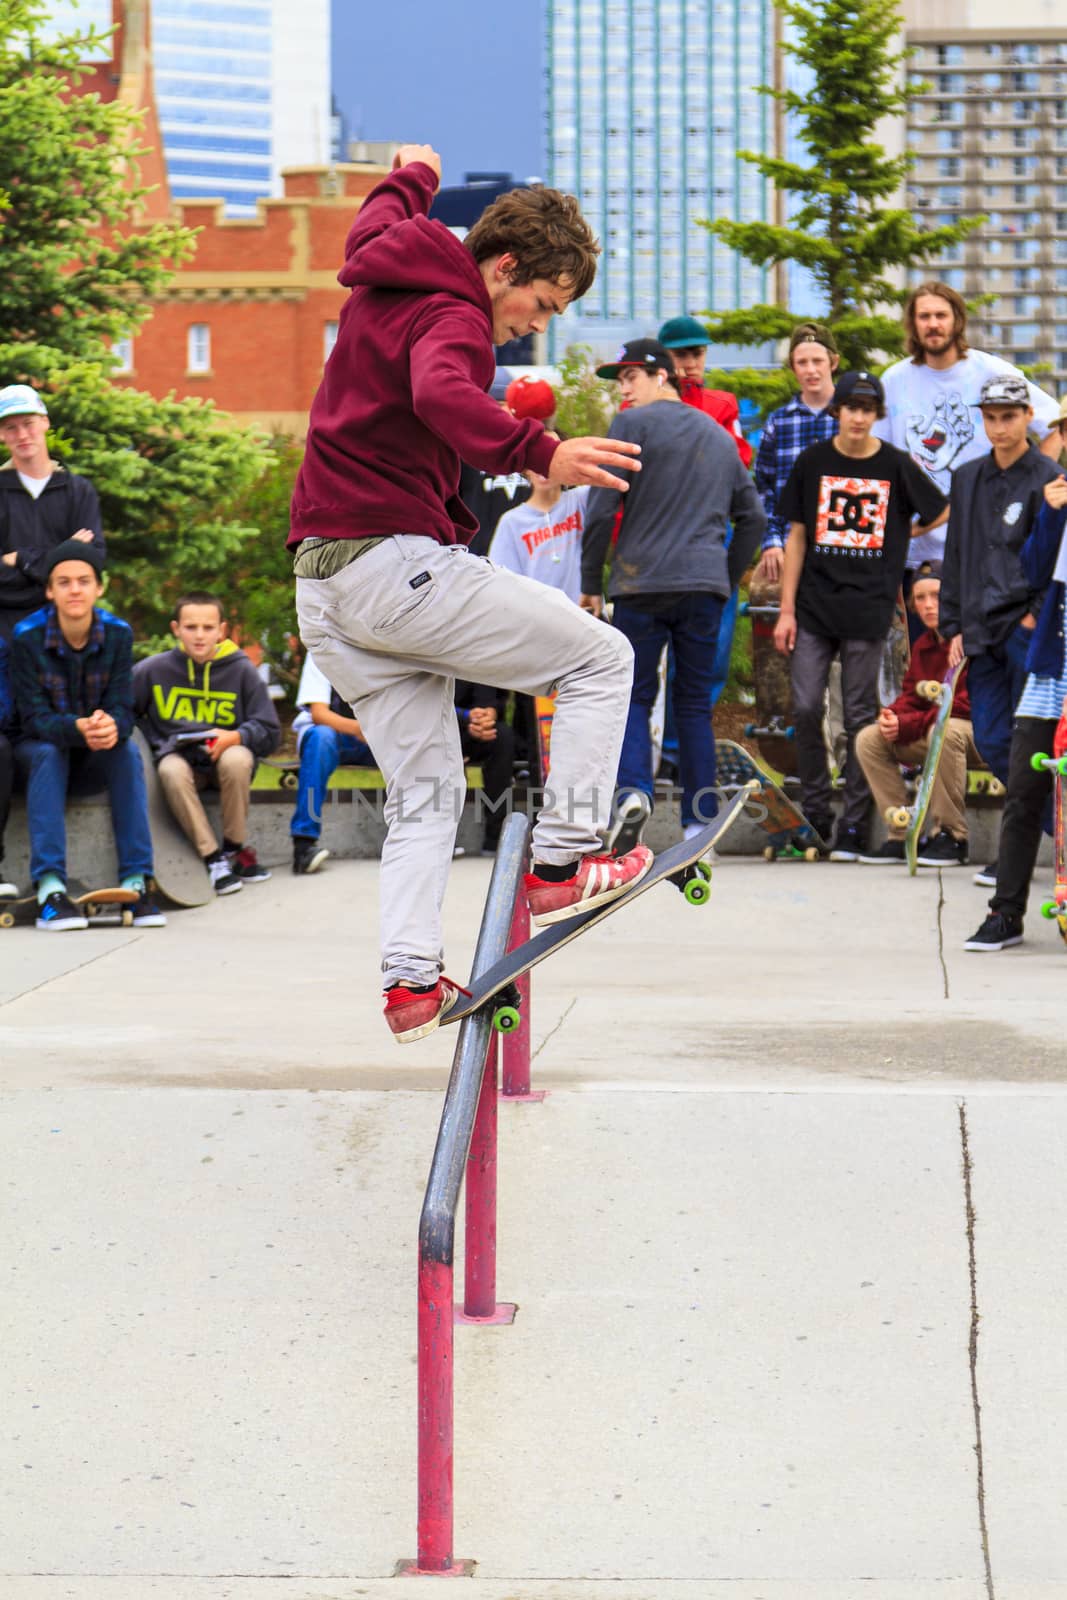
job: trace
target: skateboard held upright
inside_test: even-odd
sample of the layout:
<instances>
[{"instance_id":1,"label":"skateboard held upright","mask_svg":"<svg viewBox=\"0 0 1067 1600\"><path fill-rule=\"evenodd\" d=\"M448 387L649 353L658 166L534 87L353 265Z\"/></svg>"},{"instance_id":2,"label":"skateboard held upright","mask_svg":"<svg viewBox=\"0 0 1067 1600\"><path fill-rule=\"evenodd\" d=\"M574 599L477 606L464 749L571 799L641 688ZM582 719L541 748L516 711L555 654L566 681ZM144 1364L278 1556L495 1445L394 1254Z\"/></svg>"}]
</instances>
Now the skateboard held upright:
<instances>
[{"instance_id":1,"label":"skateboard held upright","mask_svg":"<svg viewBox=\"0 0 1067 1600\"><path fill-rule=\"evenodd\" d=\"M951 716L956 686L966 665L965 659L947 671L943 680L923 680L916 684L916 693L938 705L938 711L929 736L926 754L912 805L903 807L889 807L885 818L892 828L906 827L905 853L909 874L916 875L919 844L940 762L949 720Z\"/></svg>"},{"instance_id":2,"label":"skateboard held upright","mask_svg":"<svg viewBox=\"0 0 1067 1600\"><path fill-rule=\"evenodd\" d=\"M1055 878L1052 898L1043 902L1041 906L1042 915L1048 919L1055 919L1062 937L1067 943L1067 753L1060 755L1035 754L1032 759L1034 769L1052 772L1054 779L1054 865ZM1066 726L1062 721L1059 728L1067 734ZM1057 746L1062 742L1057 734Z\"/></svg>"},{"instance_id":3,"label":"skateboard held upright","mask_svg":"<svg viewBox=\"0 0 1067 1600\"><path fill-rule=\"evenodd\" d=\"M745 748L730 740L716 740L717 775L720 786L729 789L748 787L758 805L752 807L749 814L755 818L769 838L763 857L768 860L817 860L824 852L826 844L795 803L755 761Z\"/></svg>"}]
</instances>

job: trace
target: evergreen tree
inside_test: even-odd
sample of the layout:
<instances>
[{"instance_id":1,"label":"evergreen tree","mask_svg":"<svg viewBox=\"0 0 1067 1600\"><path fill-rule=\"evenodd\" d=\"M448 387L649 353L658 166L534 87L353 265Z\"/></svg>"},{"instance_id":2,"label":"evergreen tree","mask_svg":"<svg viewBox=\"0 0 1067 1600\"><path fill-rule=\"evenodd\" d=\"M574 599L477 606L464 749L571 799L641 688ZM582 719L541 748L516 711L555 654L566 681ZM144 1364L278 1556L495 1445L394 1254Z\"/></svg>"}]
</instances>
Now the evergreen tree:
<instances>
[{"instance_id":1,"label":"evergreen tree","mask_svg":"<svg viewBox=\"0 0 1067 1600\"><path fill-rule=\"evenodd\" d=\"M140 113L119 102L77 92L85 58L107 38L92 30L56 41L44 41L45 0L0 0L0 385L27 381L40 390L49 410L51 456L90 479L99 493L109 552L108 603L134 623L140 650L167 635L172 600L186 587L208 587L242 555L246 569L255 565L261 545L239 506L267 460L264 440L233 426L211 403L169 396L164 401L114 383L110 342L129 333L151 314L151 297L165 289L175 265L193 253L196 236L173 222L141 223L144 191L136 178Z\"/></svg>"},{"instance_id":2,"label":"evergreen tree","mask_svg":"<svg viewBox=\"0 0 1067 1600\"><path fill-rule=\"evenodd\" d=\"M790 199L788 224L704 221L700 224L748 260L768 268L792 261L807 269L823 303L794 307L771 303L706 316L711 342L749 345L784 338L798 322L815 319L831 326L845 366L881 365L881 354L895 358L903 349L902 322L888 308L901 304L908 291L899 285L912 269L942 256L945 248L966 238L984 219L978 216L927 229L918 226L910 211L893 203L913 162L907 153L892 158L874 135L880 122L901 119L922 87L903 82L905 54L894 47L903 23L897 4L884 0L774 0L786 24L783 50L798 62L812 85L808 91L762 85L759 91L777 100L808 153L807 163L745 151L738 153ZM739 371L712 374L711 381L769 404L779 403L793 387L791 376Z\"/></svg>"},{"instance_id":3,"label":"evergreen tree","mask_svg":"<svg viewBox=\"0 0 1067 1600\"><path fill-rule=\"evenodd\" d=\"M45 0L0 0L0 325L6 342L35 342L82 357L131 331L151 312L148 298L165 286L175 266L194 252L195 235L173 221L140 222L146 192L138 178L140 112L117 100L105 103L98 94L77 92L86 70L82 58L98 49L107 36L93 30L56 40L44 40Z\"/></svg>"}]
</instances>

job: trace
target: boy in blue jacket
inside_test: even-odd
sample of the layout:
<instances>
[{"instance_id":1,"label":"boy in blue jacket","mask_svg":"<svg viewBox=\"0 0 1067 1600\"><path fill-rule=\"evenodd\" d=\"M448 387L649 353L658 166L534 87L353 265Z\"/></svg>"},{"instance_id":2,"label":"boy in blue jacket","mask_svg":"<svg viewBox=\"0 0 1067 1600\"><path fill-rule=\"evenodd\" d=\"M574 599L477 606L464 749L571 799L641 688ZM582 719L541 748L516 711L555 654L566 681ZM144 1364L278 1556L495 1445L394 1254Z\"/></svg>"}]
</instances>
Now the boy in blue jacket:
<instances>
[{"instance_id":1,"label":"boy in blue jacket","mask_svg":"<svg viewBox=\"0 0 1067 1600\"><path fill-rule=\"evenodd\" d=\"M1041 606L1026 657L1027 676L1016 710L1010 749L1009 769L994 893L989 903L990 914L963 947L971 952L998 951L1022 942L1023 920L1043 825L1047 826L1053 778L1047 770L1035 771L1030 762L1035 753L1051 754L1067 696L1067 654L1064 637L1067 584L1067 478L1061 475L1044 486L1044 504L1019 557L1027 581L1036 593L1049 589Z\"/></svg>"},{"instance_id":2,"label":"boy in blue jacket","mask_svg":"<svg viewBox=\"0 0 1067 1600\"><path fill-rule=\"evenodd\" d=\"M72 539L58 544L48 556L45 591L48 604L16 624L11 648L12 680L20 728L15 757L26 778L32 876L39 905L36 927L46 932L85 928L89 924L67 895L65 808L67 793L108 791L122 887L135 890L139 897L132 909L134 926L165 924L148 884L154 868L140 753L129 742L133 726L132 671L132 631L128 624L98 608L103 557L94 545Z\"/></svg>"}]
</instances>

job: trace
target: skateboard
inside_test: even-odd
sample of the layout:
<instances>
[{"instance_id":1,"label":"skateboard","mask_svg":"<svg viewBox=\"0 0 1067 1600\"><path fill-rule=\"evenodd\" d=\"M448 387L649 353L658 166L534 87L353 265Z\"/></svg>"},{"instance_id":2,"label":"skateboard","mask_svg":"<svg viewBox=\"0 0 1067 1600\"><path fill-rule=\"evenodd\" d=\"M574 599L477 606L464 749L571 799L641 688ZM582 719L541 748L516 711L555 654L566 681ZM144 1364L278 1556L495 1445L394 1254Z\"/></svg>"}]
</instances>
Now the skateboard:
<instances>
[{"instance_id":1,"label":"skateboard","mask_svg":"<svg viewBox=\"0 0 1067 1600\"><path fill-rule=\"evenodd\" d=\"M794 860L816 861L827 848L817 832L794 802L755 761L748 751L733 741L716 740L717 779L720 787L727 789L748 787L754 790L762 816L756 817L769 839L763 854L767 861Z\"/></svg>"},{"instance_id":2,"label":"skateboard","mask_svg":"<svg viewBox=\"0 0 1067 1600\"><path fill-rule=\"evenodd\" d=\"M907 610L902 589L897 594L892 620L886 637L879 672L879 699L883 707L891 706L901 693L910 663L911 652Z\"/></svg>"},{"instance_id":3,"label":"skateboard","mask_svg":"<svg viewBox=\"0 0 1067 1600\"><path fill-rule=\"evenodd\" d=\"M963 660L947 672L943 680L921 680L916 685L916 694L938 705L937 715L930 731L926 754L911 806L887 808L886 821L894 828L906 827L905 854L910 876L917 874L917 859L920 835L926 819L952 709L956 685L967 663Z\"/></svg>"},{"instance_id":4,"label":"skateboard","mask_svg":"<svg viewBox=\"0 0 1067 1600\"><path fill-rule=\"evenodd\" d=\"M691 904L705 904L710 896L710 869L704 859L754 797L747 789L735 796L729 805L698 834L658 854L643 878L615 900L540 931L530 940L504 956L471 983L469 995L462 997L441 1020L442 1025L461 1021L495 1000L492 1025L500 1033L512 1032L521 1022L516 980L555 951L659 883L670 880L683 890Z\"/></svg>"},{"instance_id":5,"label":"skateboard","mask_svg":"<svg viewBox=\"0 0 1067 1600\"><path fill-rule=\"evenodd\" d=\"M134 890L117 887L108 887L76 892L72 886L67 889L71 902L87 916L90 926L120 926L127 927L132 925L132 907L140 897ZM38 907L37 897L35 893L0 902L0 928L10 928L19 925L31 925L35 924Z\"/></svg>"},{"instance_id":6,"label":"skateboard","mask_svg":"<svg viewBox=\"0 0 1067 1600\"><path fill-rule=\"evenodd\" d=\"M1062 939L1067 943L1067 755L1051 756L1038 753L1031 758L1034 770L1050 772L1054 778L1054 863L1055 879L1052 899L1044 901L1041 906L1041 914L1049 920L1056 919Z\"/></svg>"},{"instance_id":7,"label":"skateboard","mask_svg":"<svg viewBox=\"0 0 1067 1600\"><path fill-rule=\"evenodd\" d=\"M177 907L189 908L208 903L214 895L207 868L192 842L185 835L171 811L163 792L149 744L142 730L136 727L132 736L141 754L144 770L150 832L152 840L155 884L160 893Z\"/></svg>"},{"instance_id":8,"label":"skateboard","mask_svg":"<svg viewBox=\"0 0 1067 1600\"><path fill-rule=\"evenodd\" d=\"M787 776L796 773L795 731L792 724L793 708L789 657L776 650L773 637L780 610L780 582L753 574L745 613L752 618L752 656L756 703L756 719L745 727L745 735L756 739L762 756L775 770Z\"/></svg>"}]
</instances>

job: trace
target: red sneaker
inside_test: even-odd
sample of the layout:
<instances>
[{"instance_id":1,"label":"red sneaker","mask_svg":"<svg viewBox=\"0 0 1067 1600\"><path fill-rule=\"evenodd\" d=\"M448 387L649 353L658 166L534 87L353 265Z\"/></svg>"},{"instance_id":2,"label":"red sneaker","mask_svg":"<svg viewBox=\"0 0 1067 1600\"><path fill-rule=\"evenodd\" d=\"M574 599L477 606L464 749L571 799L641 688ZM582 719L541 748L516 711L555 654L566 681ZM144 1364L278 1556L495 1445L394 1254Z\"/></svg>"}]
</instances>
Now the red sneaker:
<instances>
[{"instance_id":1,"label":"red sneaker","mask_svg":"<svg viewBox=\"0 0 1067 1600\"><path fill-rule=\"evenodd\" d=\"M575 877L561 883L547 882L533 873L525 875L525 886L532 920L539 926L547 926L610 902L624 893L644 876L653 865L653 853L647 846L637 845L627 853L617 857L607 854L590 854L580 860Z\"/></svg>"},{"instance_id":2,"label":"red sneaker","mask_svg":"<svg viewBox=\"0 0 1067 1600\"><path fill-rule=\"evenodd\" d=\"M403 984L395 985L386 991L385 1020L399 1043L408 1042L424 1037L436 1029L445 1013L453 1006L460 995L470 993L442 975L433 989L423 992L414 991Z\"/></svg>"}]
</instances>

